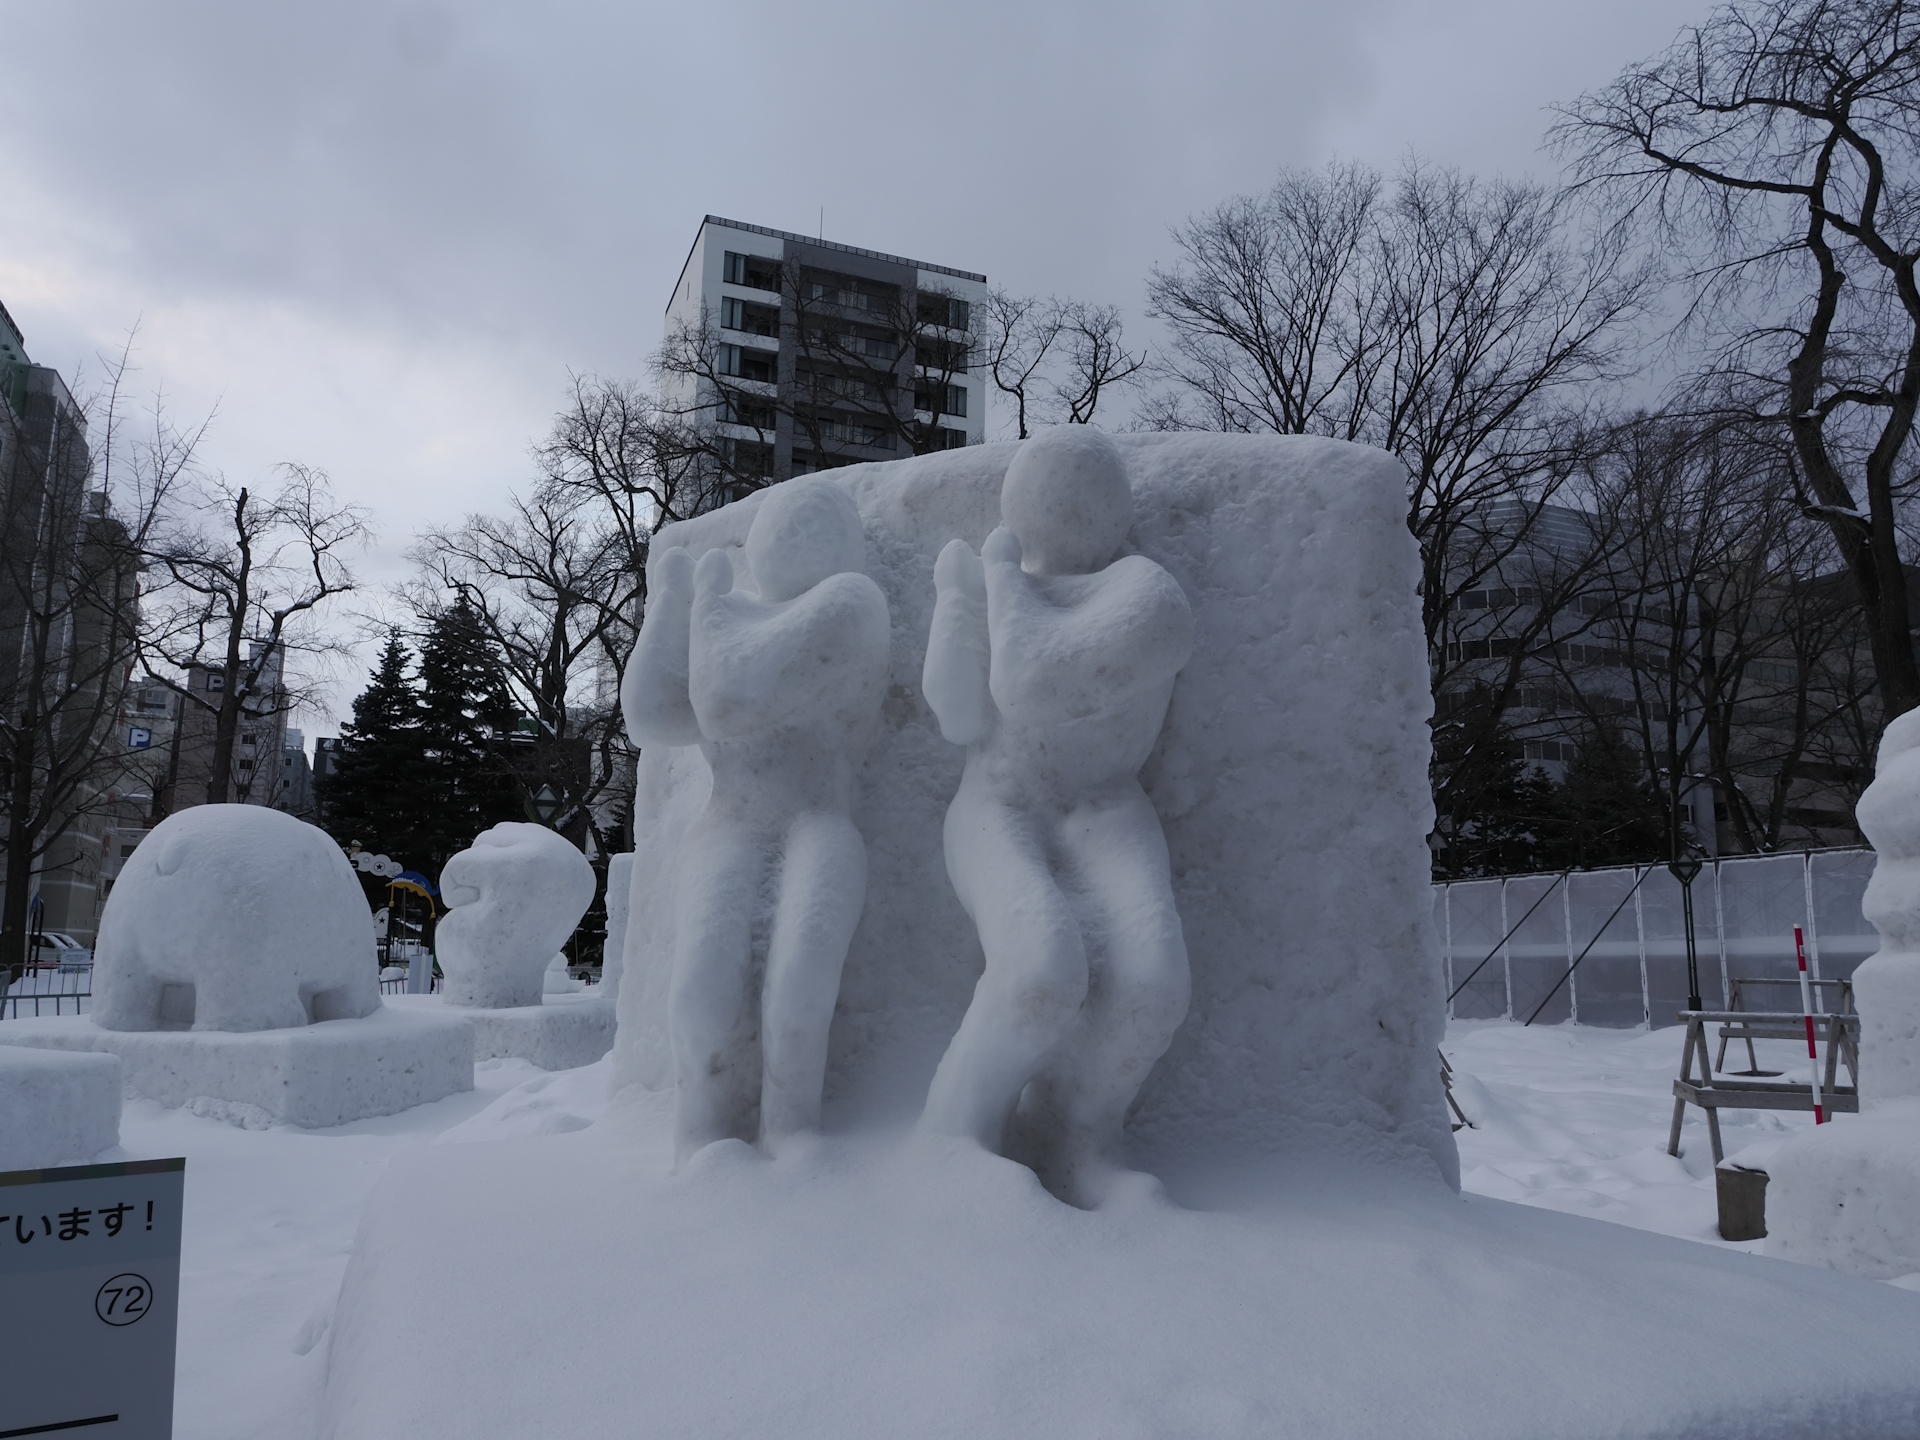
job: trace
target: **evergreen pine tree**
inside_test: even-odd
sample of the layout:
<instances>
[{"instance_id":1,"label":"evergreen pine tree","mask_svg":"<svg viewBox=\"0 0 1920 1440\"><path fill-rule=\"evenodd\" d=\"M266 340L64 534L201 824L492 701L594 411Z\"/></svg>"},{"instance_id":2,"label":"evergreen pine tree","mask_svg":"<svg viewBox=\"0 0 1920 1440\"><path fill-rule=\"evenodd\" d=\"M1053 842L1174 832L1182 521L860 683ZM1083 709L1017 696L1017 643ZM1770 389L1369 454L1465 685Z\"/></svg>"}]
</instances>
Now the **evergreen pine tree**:
<instances>
[{"instance_id":1,"label":"evergreen pine tree","mask_svg":"<svg viewBox=\"0 0 1920 1440\"><path fill-rule=\"evenodd\" d=\"M427 783L420 697L407 675L410 654L397 636L391 636L365 690L353 701L353 718L342 730L342 747L336 769L316 787L324 828L344 846L356 840L365 849L385 853L409 869L424 869L433 863L427 844L434 798Z\"/></svg>"},{"instance_id":2,"label":"evergreen pine tree","mask_svg":"<svg viewBox=\"0 0 1920 1440\"><path fill-rule=\"evenodd\" d=\"M1553 868L1584 868L1665 860L1668 854L1669 813L1662 795L1647 779L1638 753L1613 725L1596 721L1583 738L1553 798L1557 814L1550 828L1549 858Z\"/></svg>"},{"instance_id":3,"label":"evergreen pine tree","mask_svg":"<svg viewBox=\"0 0 1920 1440\"><path fill-rule=\"evenodd\" d=\"M506 751L515 715L498 656L463 596L433 618L421 655L421 723L425 780L432 796L423 839L435 870L482 831L501 821L525 819L524 809Z\"/></svg>"}]
</instances>

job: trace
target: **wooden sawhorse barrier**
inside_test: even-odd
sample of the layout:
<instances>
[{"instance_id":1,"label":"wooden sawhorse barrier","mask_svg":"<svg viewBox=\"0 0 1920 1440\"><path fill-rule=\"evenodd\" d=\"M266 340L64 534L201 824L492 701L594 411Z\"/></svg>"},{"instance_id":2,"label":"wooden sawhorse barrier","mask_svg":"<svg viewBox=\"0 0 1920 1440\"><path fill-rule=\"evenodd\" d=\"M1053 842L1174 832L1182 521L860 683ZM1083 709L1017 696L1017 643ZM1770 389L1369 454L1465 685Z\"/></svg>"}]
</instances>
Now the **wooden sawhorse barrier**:
<instances>
[{"instance_id":1,"label":"wooden sawhorse barrier","mask_svg":"<svg viewBox=\"0 0 1920 1440\"><path fill-rule=\"evenodd\" d=\"M1706 1027L1718 1024L1722 1059L1729 1040L1779 1039L1804 1041L1806 1018L1801 1012L1742 1011L1680 1011L1678 1016L1688 1027L1680 1074L1673 1087L1675 1103L1668 1153L1677 1157L1685 1108L1690 1102L1706 1112L1715 1165L1724 1158L1717 1112L1720 1107L1810 1111L1814 1108L1812 1083L1713 1073ZM1827 1113L1858 1113L1857 1068L1859 1016L1850 1013L1814 1015L1815 1039L1827 1045L1820 1093ZM1844 1087L1837 1082L1837 1065L1844 1058L1853 1084ZM1696 1056L1700 1078L1693 1076Z\"/></svg>"}]
</instances>

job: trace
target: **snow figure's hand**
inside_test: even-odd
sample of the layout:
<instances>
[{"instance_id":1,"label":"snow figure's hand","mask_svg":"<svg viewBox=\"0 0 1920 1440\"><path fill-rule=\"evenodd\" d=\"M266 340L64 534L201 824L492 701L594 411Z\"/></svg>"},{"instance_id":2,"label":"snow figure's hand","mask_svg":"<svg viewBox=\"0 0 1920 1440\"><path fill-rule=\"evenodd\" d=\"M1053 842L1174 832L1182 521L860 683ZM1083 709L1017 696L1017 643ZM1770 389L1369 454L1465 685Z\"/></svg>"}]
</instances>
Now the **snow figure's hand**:
<instances>
[{"instance_id":1,"label":"snow figure's hand","mask_svg":"<svg viewBox=\"0 0 1920 1440\"><path fill-rule=\"evenodd\" d=\"M694 589L697 596L725 595L734 589L734 574L732 564L726 553L721 550L713 550L702 556L694 572Z\"/></svg>"},{"instance_id":2,"label":"snow figure's hand","mask_svg":"<svg viewBox=\"0 0 1920 1440\"><path fill-rule=\"evenodd\" d=\"M693 589L694 563L685 548L676 546L665 552L653 567L651 587L655 600L682 601L690 598Z\"/></svg>"},{"instance_id":3,"label":"snow figure's hand","mask_svg":"<svg viewBox=\"0 0 1920 1440\"><path fill-rule=\"evenodd\" d=\"M934 575L937 592L942 595L955 592L968 598L984 600L985 590L982 561L963 540L954 539L945 546L937 558Z\"/></svg>"},{"instance_id":4,"label":"snow figure's hand","mask_svg":"<svg viewBox=\"0 0 1920 1440\"><path fill-rule=\"evenodd\" d=\"M1020 565L1022 557L1022 548L1018 537L1008 527L1000 526L991 533L982 547L981 558L986 565Z\"/></svg>"}]
</instances>

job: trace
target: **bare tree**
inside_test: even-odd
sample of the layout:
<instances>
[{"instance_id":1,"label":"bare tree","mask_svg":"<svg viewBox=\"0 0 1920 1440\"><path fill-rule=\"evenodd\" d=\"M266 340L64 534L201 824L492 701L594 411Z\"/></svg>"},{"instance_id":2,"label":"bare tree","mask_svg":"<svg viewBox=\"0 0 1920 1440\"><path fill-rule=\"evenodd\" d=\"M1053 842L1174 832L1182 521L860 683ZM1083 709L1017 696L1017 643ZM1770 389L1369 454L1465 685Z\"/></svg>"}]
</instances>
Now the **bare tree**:
<instances>
[{"instance_id":1,"label":"bare tree","mask_svg":"<svg viewBox=\"0 0 1920 1440\"><path fill-rule=\"evenodd\" d=\"M138 651L144 674L180 696L182 729L196 712L211 721L212 755L204 801L224 804L232 795L235 745L243 720L269 719L311 699L294 667L297 660L313 664L342 652L341 644L314 623L327 603L358 588L346 557L371 537L365 509L336 499L323 471L289 463L281 467L282 485L269 497L214 476L175 486L144 548L149 587ZM191 683L196 673L210 678L201 688ZM250 781L240 782L243 801Z\"/></svg>"},{"instance_id":2,"label":"bare tree","mask_svg":"<svg viewBox=\"0 0 1920 1440\"><path fill-rule=\"evenodd\" d=\"M1642 229L1680 260L1691 301L1681 327L1704 341L1713 359L1695 387L1700 400L1785 434L1804 512L1828 527L1850 574L1869 635L1885 719L1920 705L1920 665L1916 665L1899 535L1900 509L1912 490L1910 445L1920 393L1920 212L1914 187L1920 122L1920 24L1905 0L1745 0L1682 32L1673 47L1570 106L1551 133L1573 161L1578 182L1594 190L1627 229Z\"/></svg>"},{"instance_id":3,"label":"bare tree","mask_svg":"<svg viewBox=\"0 0 1920 1440\"><path fill-rule=\"evenodd\" d=\"M981 361L991 383L1014 402L1015 438L1026 439L1034 426L1057 423L1091 423L1101 400L1112 388L1134 382L1145 368L1147 356L1127 351L1119 308L1078 301L1021 296L997 289L989 291L978 321Z\"/></svg>"},{"instance_id":4,"label":"bare tree","mask_svg":"<svg viewBox=\"0 0 1920 1440\"><path fill-rule=\"evenodd\" d=\"M1479 180L1409 162L1391 187L1365 165L1336 165L1321 173L1286 172L1266 195L1232 200L1175 230L1178 263L1152 272L1149 311L1168 325L1173 344L1158 370L1167 387L1148 408L1148 420L1161 427L1324 435L1378 445L1401 457L1409 473L1409 524L1423 551L1425 621L1430 644L1439 647L1459 594L1480 589L1527 540L1528 524L1485 524L1496 503L1537 513L1577 468L1594 388L1615 370L1649 290L1649 275L1617 240L1580 240L1561 196L1534 184Z\"/></svg>"}]
</instances>

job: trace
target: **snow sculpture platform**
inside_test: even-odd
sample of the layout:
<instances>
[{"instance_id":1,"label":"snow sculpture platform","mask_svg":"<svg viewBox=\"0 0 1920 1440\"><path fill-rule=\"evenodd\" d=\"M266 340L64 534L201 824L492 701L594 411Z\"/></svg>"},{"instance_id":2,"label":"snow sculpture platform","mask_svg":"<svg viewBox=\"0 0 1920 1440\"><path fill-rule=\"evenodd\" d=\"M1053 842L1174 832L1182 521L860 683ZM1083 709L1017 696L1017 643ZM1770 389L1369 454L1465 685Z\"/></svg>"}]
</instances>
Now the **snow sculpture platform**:
<instances>
[{"instance_id":1,"label":"snow sculpture platform","mask_svg":"<svg viewBox=\"0 0 1920 1440\"><path fill-rule=\"evenodd\" d=\"M237 1032L195 1031L118 1031L101 1028L87 1016L49 1017L6 1021L5 1044L55 1050L96 1052L119 1056L129 1092L175 1107L205 1098L220 1103L228 1117L250 1125L281 1123L317 1129L395 1112L473 1088L473 1032L457 1018L382 1008L363 1018L322 1021L303 1027Z\"/></svg>"},{"instance_id":2,"label":"snow sculpture platform","mask_svg":"<svg viewBox=\"0 0 1920 1440\"><path fill-rule=\"evenodd\" d=\"M671 1178L665 1108L613 1116L571 1136L430 1148L396 1161L370 1202L333 1319L321 1434L328 1440L599 1440L627 1436L779 1436L786 1440L1141 1437L1542 1440L1576 1437L1777 1440L1813 1434L1910 1438L1920 1405L1920 1295L1856 1278L1451 1191L1443 1183L1348 1166L1170 1172L1172 1205L1145 1192L1088 1213L1058 1203L1027 1170L981 1154L885 1137L827 1138L768 1161L738 1142L719 1143ZM1792 1363L1739 1318L1792 1316Z\"/></svg>"},{"instance_id":3,"label":"snow sculpture platform","mask_svg":"<svg viewBox=\"0 0 1920 1440\"><path fill-rule=\"evenodd\" d=\"M546 994L541 1005L495 1009L444 1005L439 996L386 996L387 1004L406 1013L451 1018L466 1023L473 1034L474 1060L518 1057L546 1070L563 1070L591 1064L607 1054L615 1041L615 1003L590 989L578 992Z\"/></svg>"},{"instance_id":4,"label":"snow sculpture platform","mask_svg":"<svg viewBox=\"0 0 1920 1440\"><path fill-rule=\"evenodd\" d=\"M0 1139L0 1171L34 1169L83 1162L118 1143L122 1096L122 1065L112 1055L50 1052L3 1042L13 1037L0 1031Z\"/></svg>"}]
</instances>

